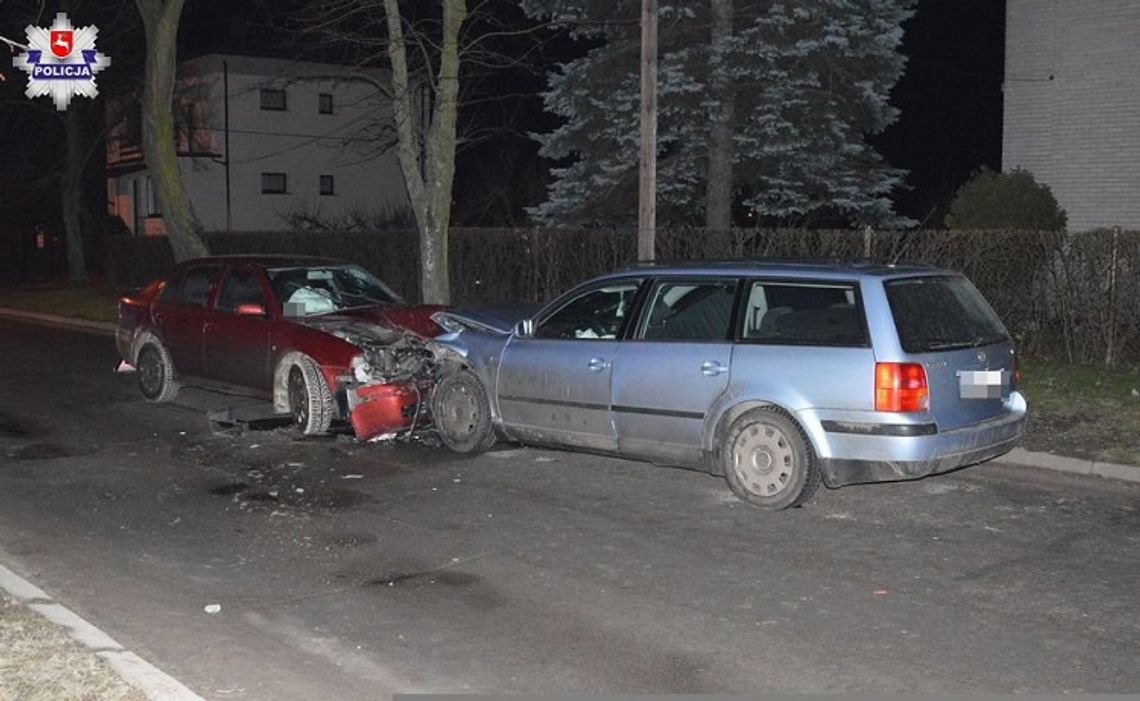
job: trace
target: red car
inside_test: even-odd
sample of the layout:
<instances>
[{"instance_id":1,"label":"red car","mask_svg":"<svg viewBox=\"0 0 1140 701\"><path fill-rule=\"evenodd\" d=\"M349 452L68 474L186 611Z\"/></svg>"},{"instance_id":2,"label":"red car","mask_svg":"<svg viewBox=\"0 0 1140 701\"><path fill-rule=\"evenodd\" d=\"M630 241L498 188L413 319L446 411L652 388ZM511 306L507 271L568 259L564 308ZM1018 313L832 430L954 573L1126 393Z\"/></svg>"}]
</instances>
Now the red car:
<instances>
[{"instance_id":1,"label":"red car","mask_svg":"<svg viewBox=\"0 0 1140 701\"><path fill-rule=\"evenodd\" d=\"M161 402L173 399L184 377L251 388L271 399L276 413L289 414L304 434L326 433L334 420L348 420L361 440L413 427L419 417L425 417L435 364L427 339L441 331L430 318L439 306L408 306L382 282L359 266L314 257L245 255L202 258L181 263L171 275L121 299L116 344L125 363L137 370L139 386L146 400Z\"/></svg>"}]
</instances>

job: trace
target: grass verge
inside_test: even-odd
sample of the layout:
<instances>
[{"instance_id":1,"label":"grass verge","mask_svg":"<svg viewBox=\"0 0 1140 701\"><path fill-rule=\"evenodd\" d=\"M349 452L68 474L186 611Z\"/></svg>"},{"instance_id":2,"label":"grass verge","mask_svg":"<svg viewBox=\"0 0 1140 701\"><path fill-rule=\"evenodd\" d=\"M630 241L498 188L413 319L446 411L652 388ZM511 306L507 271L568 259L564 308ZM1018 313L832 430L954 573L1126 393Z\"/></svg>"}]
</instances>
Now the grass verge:
<instances>
[{"instance_id":1,"label":"grass verge","mask_svg":"<svg viewBox=\"0 0 1140 701\"><path fill-rule=\"evenodd\" d=\"M61 289L11 292L0 295L0 307L8 307L27 311L50 314L101 322L114 322L117 318L117 302L120 296L116 291L106 288L65 288Z\"/></svg>"},{"instance_id":2,"label":"grass verge","mask_svg":"<svg viewBox=\"0 0 1140 701\"><path fill-rule=\"evenodd\" d=\"M1029 402L1029 422L1024 447L1029 450L1050 452L1061 455L1140 466L1140 367L1109 368L1073 364L1034 358L1023 358L1021 362L1021 387Z\"/></svg>"},{"instance_id":3,"label":"grass verge","mask_svg":"<svg viewBox=\"0 0 1140 701\"><path fill-rule=\"evenodd\" d=\"M0 594L0 698L30 701L145 701L146 695L123 681L104 660L72 640L56 626L5 594Z\"/></svg>"}]
</instances>

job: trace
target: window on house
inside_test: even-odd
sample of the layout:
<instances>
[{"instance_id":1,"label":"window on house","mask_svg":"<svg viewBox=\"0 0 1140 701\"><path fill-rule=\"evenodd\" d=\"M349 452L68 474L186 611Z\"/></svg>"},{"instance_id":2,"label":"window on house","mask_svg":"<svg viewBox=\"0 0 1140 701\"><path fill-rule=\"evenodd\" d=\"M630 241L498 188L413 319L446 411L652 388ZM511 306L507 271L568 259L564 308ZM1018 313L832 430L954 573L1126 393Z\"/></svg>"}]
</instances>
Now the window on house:
<instances>
[{"instance_id":1,"label":"window on house","mask_svg":"<svg viewBox=\"0 0 1140 701\"><path fill-rule=\"evenodd\" d=\"M325 195L330 196L335 194L334 183L334 176L330 175L319 175L319 194L325 196Z\"/></svg>"},{"instance_id":2,"label":"window on house","mask_svg":"<svg viewBox=\"0 0 1140 701\"><path fill-rule=\"evenodd\" d=\"M322 93L318 97L319 102L318 109L320 114L333 114L334 111L333 106L333 98L332 94Z\"/></svg>"},{"instance_id":3,"label":"window on house","mask_svg":"<svg viewBox=\"0 0 1140 701\"><path fill-rule=\"evenodd\" d=\"M287 109L286 91L282 89L260 89L260 106L261 110L270 110L283 111Z\"/></svg>"},{"instance_id":4,"label":"window on house","mask_svg":"<svg viewBox=\"0 0 1140 701\"><path fill-rule=\"evenodd\" d=\"M146 216L151 217L160 216L155 188L153 182L149 176L146 176L144 182L144 188L146 208Z\"/></svg>"},{"instance_id":5,"label":"window on house","mask_svg":"<svg viewBox=\"0 0 1140 701\"><path fill-rule=\"evenodd\" d=\"M287 178L285 173L267 173L261 173L262 194L287 194Z\"/></svg>"}]
</instances>

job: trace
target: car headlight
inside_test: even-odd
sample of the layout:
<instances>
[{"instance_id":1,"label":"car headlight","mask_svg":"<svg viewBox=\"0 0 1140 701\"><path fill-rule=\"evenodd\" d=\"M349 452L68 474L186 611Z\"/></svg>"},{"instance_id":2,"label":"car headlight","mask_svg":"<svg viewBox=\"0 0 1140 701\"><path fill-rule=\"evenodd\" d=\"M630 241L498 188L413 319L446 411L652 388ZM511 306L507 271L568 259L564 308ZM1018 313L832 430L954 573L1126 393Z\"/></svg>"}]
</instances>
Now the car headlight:
<instances>
[{"instance_id":1,"label":"car headlight","mask_svg":"<svg viewBox=\"0 0 1140 701\"><path fill-rule=\"evenodd\" d=\"M372 381L373 377L371 367L363 355L356 355L351 362L351 367L354 379L358 382L364 384Z\"/></svg>"}]
</instances>

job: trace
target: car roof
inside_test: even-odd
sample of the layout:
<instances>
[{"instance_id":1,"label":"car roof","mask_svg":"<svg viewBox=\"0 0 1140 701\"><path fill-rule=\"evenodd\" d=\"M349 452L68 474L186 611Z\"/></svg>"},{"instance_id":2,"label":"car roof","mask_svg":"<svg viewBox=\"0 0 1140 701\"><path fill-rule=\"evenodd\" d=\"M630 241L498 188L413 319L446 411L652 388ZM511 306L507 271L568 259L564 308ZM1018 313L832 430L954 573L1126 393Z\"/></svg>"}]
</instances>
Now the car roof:
<instances>
[{"instance_id":1,"label":"car roof","mask_svg":"<svg viewBox=\"0 0 1140 701\"><path fill-rule=\"evenodd\" d=\"M236 263L252 265L266 269L321 265L347 265L346 262L326 257L289 254L234 254L230 255L219 255L204 257L186 261L178 267L183 267L200 264L219 263Z\"/></svg>"},{"instance_id":2,"label":"car roof","mask_svg":"<svg viewBox=\"0 0 1140 701\"><path fill-rule=\"evenodd\" d=\"M649 272L654 275L682 275L705 274L713 276L745 276L768 275L780 277L815 277L827 279L847 279L869 277L880 278L940 274L957 274L928 264L920 263L885 264L880 262L809 259L739 259L728 260L657 261L635 264L609 274L615 276Z\"/></svg>"}]
</instances>

